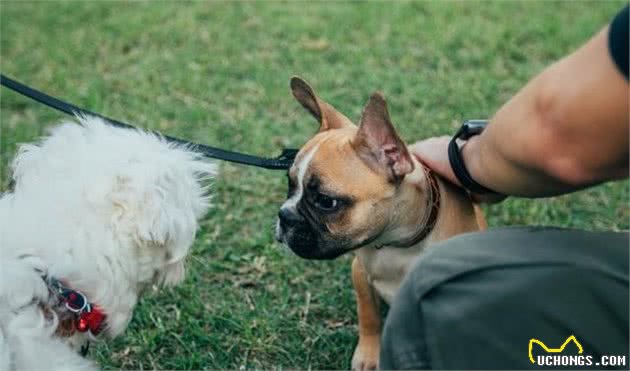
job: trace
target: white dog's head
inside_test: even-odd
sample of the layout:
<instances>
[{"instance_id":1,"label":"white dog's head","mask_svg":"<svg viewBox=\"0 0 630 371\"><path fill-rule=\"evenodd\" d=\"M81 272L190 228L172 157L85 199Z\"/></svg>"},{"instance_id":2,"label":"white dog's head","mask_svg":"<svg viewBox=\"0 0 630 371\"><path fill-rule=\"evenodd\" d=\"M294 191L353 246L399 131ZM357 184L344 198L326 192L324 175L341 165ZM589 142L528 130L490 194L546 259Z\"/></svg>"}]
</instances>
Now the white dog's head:
<instances>
[{"instance_id":1,"label":"white dog's head","mask_svg":"<svg viewBox=\"0 0 630 371\"><path fill-rule=\"evenodd\" d=\"M202 160L200 155L186 148L169 144L158 136L137 130L119 129L106 124L98 118L78 118L80 124L68 122L54 128L49 136L38 144L22 145L13 163L14 191L0 197L0 249L3 258L34 256L44 261L47 276L62 280L74 289L83 293L106 314L105 334L113 338L126 328L139 295L149 286L178 283L183 278L184 260L193 242L200 218L207 212L209 202L206 179L215 174L215 166ZM84 333L75 333L73 343L82 343Z\"/></svg>"}]
</instances>

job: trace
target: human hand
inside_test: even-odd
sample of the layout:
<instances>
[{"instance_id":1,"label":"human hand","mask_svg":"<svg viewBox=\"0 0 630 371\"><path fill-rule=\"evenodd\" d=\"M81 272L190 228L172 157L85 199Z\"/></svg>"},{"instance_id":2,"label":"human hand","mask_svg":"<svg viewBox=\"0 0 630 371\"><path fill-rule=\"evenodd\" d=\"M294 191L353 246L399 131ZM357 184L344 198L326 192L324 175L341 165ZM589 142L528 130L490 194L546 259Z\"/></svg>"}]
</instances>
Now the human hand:
<instances>
[{"instance_id":1,"label":"human hand","mask_svg":"<svg viewBox=\"0 0 630 371\"><path fill-rule=\"evenodd\" d=\"M448 136L442 136L438 137L434 137L414 143L409 148L412 154L425 164L433 171L443 178L447 180L458 187L462 187L451 167L448 155L448 148L451 138ZM496 194L478 194L470 193L472 199L478 203L496 203L505 199L506 195ZM473 137L468 140L470 141L477 139Z\"/></svg>"}]
</instances>

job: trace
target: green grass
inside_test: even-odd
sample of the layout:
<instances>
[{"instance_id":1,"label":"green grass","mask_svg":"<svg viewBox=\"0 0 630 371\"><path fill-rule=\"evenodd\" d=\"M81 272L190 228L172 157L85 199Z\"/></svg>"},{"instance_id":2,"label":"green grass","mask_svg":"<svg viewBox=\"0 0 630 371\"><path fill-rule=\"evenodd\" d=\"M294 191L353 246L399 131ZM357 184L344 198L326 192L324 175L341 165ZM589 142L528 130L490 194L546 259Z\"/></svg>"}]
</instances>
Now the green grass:
<instances>
[{"instance_id":1,"label":"green grass","mask_svg":"<svg viewBox=\"0 0 630 371\"><path fill-rule=\"evenodd\" d=\"M0 48L2 72L92 110L168 134L246 152L275 156L283 146L301 146L316 129L316 124L291 97L287 83L292 74L304 75L324 98L356 120L371 91L380 90L387 96L395 125L408 141L451 133L464 118L488 117L540 69L577 47L607 22L624 2L501 2L287 3L169 2L145 3L93 2L0 2ZM91 356L107 369L210 369L265 368L336 369L348 367L356 338L356 317L347 256L332 262L311 262L296 258L274 243L271 226L286 189L284 173L223 164L215 188L215 205L205 220L190 257L186 281L179 287L143 298L124 337L94 347ZM490 225L542 224L598 230L616 230L629 228L628 181L601 186L567 196L543 200L510 200L486 209ZM35 140L63 116L2 88L0 118L0 189L7 188L9 172L7 166L18 144Z\"/></svg>"}]
</instances>

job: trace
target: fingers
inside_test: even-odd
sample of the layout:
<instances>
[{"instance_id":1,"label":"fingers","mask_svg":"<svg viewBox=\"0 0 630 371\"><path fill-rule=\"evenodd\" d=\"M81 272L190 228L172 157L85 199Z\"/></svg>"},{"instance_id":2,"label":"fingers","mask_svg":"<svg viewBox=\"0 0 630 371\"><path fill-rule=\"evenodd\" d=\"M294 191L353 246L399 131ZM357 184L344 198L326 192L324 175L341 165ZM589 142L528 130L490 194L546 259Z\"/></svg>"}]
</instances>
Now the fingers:
<instances>
[{"instance_id":1,"label":"fingers","mask_svg":"<svg viewBox=\"0 0 630 371\"><path fill-rule=\"evenodd\" d=\"M438 175L461 188L461 183L459 182L452 169L448 156L448 148L451 138L447 136L440 136L431 138L417 142L409 147L411 153ZM473 201L477 203L496 203L504 200L506 196L498 194L470 194Z\"/></svg>"},{"instance_id":2,"label":"fingers","mask_svg":"<svg viewBox=\"0 0 630 371\"><path fill-rule=\"evenodd\" d=\"M412 153L422 162L440 176L458 186L462 186L461 185L453 173L448 157L448 145L451 138L447 136L442 136L440 137L436 137L417 142L409 147Z\"/></svg>"}]
</instances>

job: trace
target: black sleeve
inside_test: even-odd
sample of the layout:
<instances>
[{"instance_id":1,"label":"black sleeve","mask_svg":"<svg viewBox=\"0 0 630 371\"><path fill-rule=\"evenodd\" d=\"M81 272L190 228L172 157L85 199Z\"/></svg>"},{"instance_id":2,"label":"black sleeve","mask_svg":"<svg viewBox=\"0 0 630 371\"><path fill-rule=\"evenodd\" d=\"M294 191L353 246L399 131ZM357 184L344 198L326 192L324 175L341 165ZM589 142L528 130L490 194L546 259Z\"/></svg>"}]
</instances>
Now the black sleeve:
<instances>
[{"instance_id":1,"label":"black sleeve","mask_svg":"<svg viewBox=\"0 0 630 371\"><path fill-rule=\"evenodd\" d=\"M622 74L623 74L628 81L629 76L629 19L630 15L628 5L618 13L611 23L609 34L609 49L613 60Z\"/></svg>"}]
</instances>

